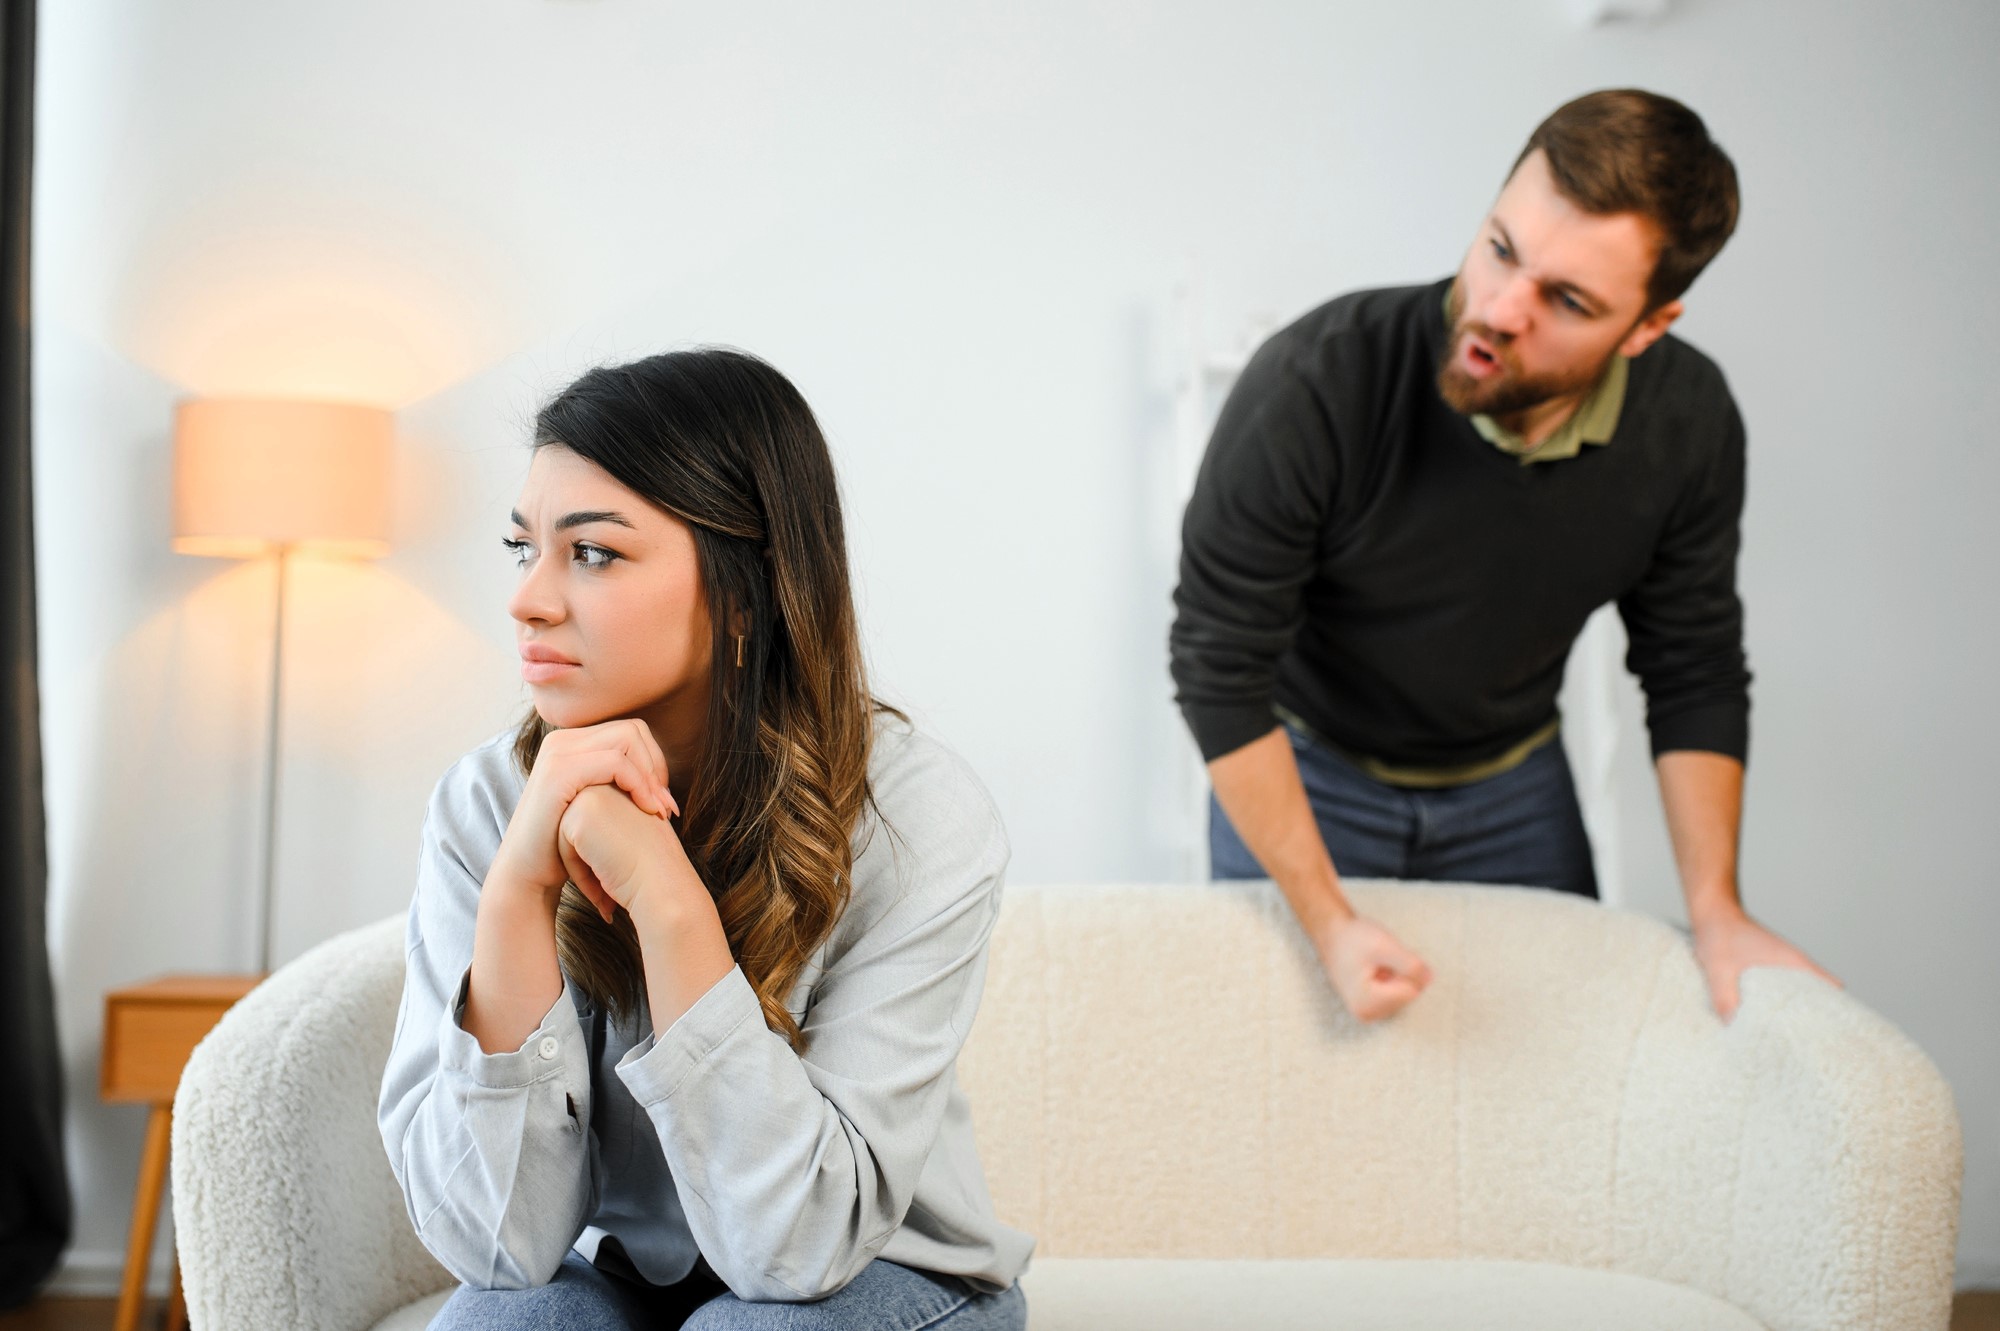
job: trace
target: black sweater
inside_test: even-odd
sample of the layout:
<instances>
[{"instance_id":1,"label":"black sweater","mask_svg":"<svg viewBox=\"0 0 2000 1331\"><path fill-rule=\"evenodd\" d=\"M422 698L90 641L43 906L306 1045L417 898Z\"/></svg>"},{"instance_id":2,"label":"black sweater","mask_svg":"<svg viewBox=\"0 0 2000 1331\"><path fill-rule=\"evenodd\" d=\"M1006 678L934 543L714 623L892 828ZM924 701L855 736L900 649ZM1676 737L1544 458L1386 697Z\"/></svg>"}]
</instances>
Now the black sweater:
<instances>
[{"instance_id":1,"label":"black sweater","mask_svg":"<svg viewBox=\"0 0 2000 1331\"><path fill-rule=\"evenodd\" d=\"M1616 599L1631 643L1626 662L1644 686L1653 753L1689 748L1746 756L1749 687L1735 574L1744 481L1745 428L1719 368L1688 344L1668 335L1634 361L1614 438L1571 459L1526 465L1493 446L1435 390L1447 282L1343 295L1272 336L1255 354L1224 405L1187 508L1170 649L1177 700L1206 760L1221 756L1273 730L1275 701L1338 746L1398 766L1454 766L1499 756L1552 719L1567 654L1589 614Z\"/></svg>"}]
</instances>

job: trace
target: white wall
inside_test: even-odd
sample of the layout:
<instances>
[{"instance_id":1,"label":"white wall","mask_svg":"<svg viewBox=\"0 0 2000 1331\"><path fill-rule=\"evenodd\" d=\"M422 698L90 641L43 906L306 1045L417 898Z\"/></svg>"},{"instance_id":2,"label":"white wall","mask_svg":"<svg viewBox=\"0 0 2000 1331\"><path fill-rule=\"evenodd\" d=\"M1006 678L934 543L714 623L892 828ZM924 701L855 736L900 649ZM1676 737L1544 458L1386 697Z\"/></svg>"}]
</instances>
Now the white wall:
<instances>
[{"instance_id":1,"label":"white wall","mask_svg":"<svg viewBox=\"0 0 2000 1331\"><path fill-rule=\"evenodd\" d=\"M2000 721L1992 687L1996 383L1991 220L2000 210L2000 10L1986 3L1682 0L1661 24L1580 29L1563 1L1360 3L671 4L624 0L357 0L334 6L69 0L43 7L36 245L37 487L54 933L80 1222L66 1283L104 1282L124 1242L140 1117L94 1101L101 990L163 971L248 965L270 572L168 553L165 486L169 403L184 391L322 392L398 406L403 437L396 553L372 567L301 566L294 586L280 862L279 956L405 904L423 799L438 772L517 709L499 534L524 466L524 425L539 397L590 363L710 339L757 349L794 377L822 414L842 467L877 681L968 754L1010 818L1017 881L1164 877L1177 832L1155 495L1171 452L1175 290L1196 288L1209 344L1353 286L1433 278L1453 268L1522 137L1559 100L1593 87L1636 83L1681 95L1708 118L1745 178L1743 228L1697 291L1684 330L1728 369L1753 431L1744 581L1757 700L1746 863L1748 901L1929 1050L1955 1086L1968 1133L1961 1281L2000 1282L2000 982L1993 804ZM1619 755L1617 871L1631 903L1670 916L1680 909L1637 737Z\"/></svg>"}]
</instances>

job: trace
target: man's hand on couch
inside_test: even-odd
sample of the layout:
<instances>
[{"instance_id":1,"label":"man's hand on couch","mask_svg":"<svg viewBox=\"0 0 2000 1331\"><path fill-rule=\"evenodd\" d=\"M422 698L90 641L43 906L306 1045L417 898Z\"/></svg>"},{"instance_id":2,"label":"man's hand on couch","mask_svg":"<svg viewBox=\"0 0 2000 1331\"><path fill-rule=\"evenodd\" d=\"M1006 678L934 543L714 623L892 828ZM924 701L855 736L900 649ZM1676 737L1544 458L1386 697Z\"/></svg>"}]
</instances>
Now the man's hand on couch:
<instances>
[{"instance_id":1,"label":"man's hand on couch","mask_svg":"<svg viewBox=\"0 0 2000 1331\"><path fill-rule=\"evenodd\" d=\"M1705 976L1716 1012L1726 1022L1732 1019L1740 1002L1739 982L1742 972L1752 967L1765 966L1807 970L1839 988L1843 983L1784 939L1757 923L1739 908L1732 912L1716 912L1697 922L1692 931L1695 956Z\"/></svg>"},{"instance_id":2,"label":"man's hand on couch","mask_svg":"<svg viewBox=\"0 0 2000 1331\"><path fill-rule=\"evenodd\" d=\"M1369 1023L1393 1015L1421 994L1432 978L1431 967L1379 923L1350 913L1323 926L1314 940L1322 964L1342 1001L1358 1020Z\"/></svg>"}]
</instances>

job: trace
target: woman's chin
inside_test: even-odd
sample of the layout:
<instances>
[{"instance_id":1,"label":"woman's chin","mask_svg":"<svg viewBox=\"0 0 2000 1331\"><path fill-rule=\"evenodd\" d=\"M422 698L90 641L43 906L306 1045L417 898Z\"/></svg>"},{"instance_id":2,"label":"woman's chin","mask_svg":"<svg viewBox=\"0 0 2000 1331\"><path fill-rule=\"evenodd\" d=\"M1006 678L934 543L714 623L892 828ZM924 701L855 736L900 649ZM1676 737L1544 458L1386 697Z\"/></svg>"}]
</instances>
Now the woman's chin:
<instances>
[{"instance_id":1,"label":"woman's chin","mask_svg":"<svg viewBox=\"0 0 2000 1331\"><path fill-rule=\"evenodd\" d=\"M560 729L576 729L600 723L619 715L615 710L592 706L589 701L571 696L547 696L554 691L533 689L535 710L548 725Z\"/></svg>"}]
</instances>

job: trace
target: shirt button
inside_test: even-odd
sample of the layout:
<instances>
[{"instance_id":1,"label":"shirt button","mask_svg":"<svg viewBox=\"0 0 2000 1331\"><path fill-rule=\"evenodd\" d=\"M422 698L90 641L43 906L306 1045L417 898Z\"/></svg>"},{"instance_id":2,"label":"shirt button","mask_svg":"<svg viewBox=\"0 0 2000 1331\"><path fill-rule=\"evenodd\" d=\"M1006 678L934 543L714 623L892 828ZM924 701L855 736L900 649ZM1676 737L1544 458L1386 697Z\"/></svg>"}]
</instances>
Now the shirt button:
<instances>
[{"instance_id":1,"label":"shirt button","mask_svg":"<svg viewBox=\"0 0 2000 1331\"><path fill-rule=\"evenodd\" d=\"M538 1051L541 1057L545 1059L554 1059L559 1051L559 1041L553 1036L546 1036L539 1042Z\"/></svg>"}]
</instances>

